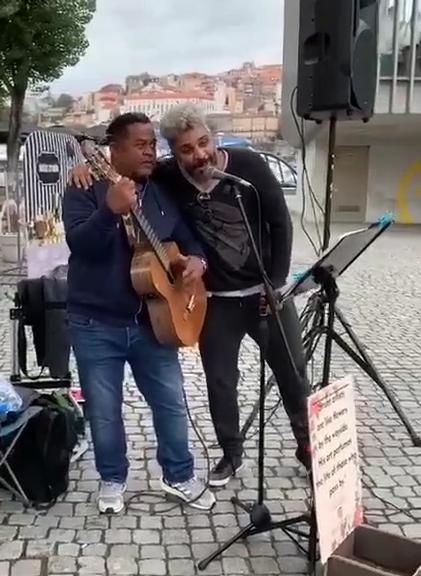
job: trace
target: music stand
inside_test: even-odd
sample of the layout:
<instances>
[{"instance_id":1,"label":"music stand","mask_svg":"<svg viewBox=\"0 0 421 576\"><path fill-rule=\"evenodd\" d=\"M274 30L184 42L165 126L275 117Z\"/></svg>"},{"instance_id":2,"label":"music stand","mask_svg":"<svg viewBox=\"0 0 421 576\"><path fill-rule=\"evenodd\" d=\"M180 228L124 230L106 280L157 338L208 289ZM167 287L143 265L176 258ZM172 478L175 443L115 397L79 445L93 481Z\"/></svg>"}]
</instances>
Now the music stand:
<instances>
[{"instance_id":1,"label":"music stand","mask_svg":"<svg viewBox=\"0 0 421 576\"><path fill-rule=\"evenodd\" d=\"M307 350L313 348L307 356L311 357L315 348L311 345L322 335L326 336L325 344L321 387L326 386L329 382L332 347L333 341L369 376L385 395L408 432L414 445L420 448L421 439L406 416L394 394L380 376L372 361L341 311L336 304L339 293L336 279L344 273L374 241L390 227L393 222L391 216L385 215L377 222L363 229L350 232L342 236L322 257L282 291L282 299L290 298L298 293L319 287L319 291L312 295L313 317L312 326L305 338L304 344ZM334 326L337 319L354 346L357 352L336 332Z\"/></svg>"},{"instance_id":2,"label":"music stand","mask_svg":"<svg viewBox=\"0 0 421 576\"><path fill-rule=\"evenodd\" d=\"M312 310L304 316L313 316L312 326L304 337L304 345L308 362L314 353L319 338L323 335L327 337L325 349L329 355L324 360L323 382L327 382L327 373L329 365L332 346L332 340L336 342L341 348L365 373L383 392L408 432L414 445L420 448L421 439L406 416L393 393L382 379L372 361L342 312L336 304L339 293L336 281L371 244L392 225L393 219L389 214L385 214L375 223L365 228L347 233L340 237L334 246L324 253L322 257L305 271L297 275L295 279L284 287L279 293L281 301L318 288L318 292L310 296L309 302ZM354 346L356 351L333 329L334 319L337 319ZM244 439L257 413L257 404L246 420L241 432ZM273 376L267 382L265 391L267 395L276 382Z\"/></svg>"}]
</instances>

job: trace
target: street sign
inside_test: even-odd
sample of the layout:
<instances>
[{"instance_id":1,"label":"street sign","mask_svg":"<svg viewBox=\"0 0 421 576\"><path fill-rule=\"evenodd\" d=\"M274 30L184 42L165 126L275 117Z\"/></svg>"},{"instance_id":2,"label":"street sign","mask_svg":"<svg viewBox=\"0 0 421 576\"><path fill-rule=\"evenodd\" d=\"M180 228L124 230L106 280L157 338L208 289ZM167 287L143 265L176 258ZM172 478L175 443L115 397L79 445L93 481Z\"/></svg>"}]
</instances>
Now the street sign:
<instances>
[{"instance_id":1,"label":"street sign","mask_svg":"<svg viewBox=\"0 0 421 576\"><path fill-rule=\"evenodd\" d=\"M37 162L37 170L38 176L40 180L43 184L55 184L59 181L60 177L60 165L58 156L52 152L41 152L38 157Z\"/></svg>"}]
</instances>

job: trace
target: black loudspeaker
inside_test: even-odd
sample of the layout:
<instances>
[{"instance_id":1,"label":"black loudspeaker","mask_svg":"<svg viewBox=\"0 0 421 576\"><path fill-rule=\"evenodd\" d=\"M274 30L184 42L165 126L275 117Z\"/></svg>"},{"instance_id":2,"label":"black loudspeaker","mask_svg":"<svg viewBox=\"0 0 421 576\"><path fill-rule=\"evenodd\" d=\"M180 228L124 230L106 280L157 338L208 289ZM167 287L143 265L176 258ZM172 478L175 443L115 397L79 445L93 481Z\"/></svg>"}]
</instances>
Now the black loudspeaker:
<instances>
[{"instance_id":1,"label":"black loudspeaker","mask_svg":"<svg viewBox=\"0 0 421 576\"><path fill-rule=\"evenodd\" d=\"M320 121L333 118L340 120L367 120L373 115L377 81L378 0L300 0L299 52L297 94L297 114L305 119Z\"/></svg>"}]
</instances>

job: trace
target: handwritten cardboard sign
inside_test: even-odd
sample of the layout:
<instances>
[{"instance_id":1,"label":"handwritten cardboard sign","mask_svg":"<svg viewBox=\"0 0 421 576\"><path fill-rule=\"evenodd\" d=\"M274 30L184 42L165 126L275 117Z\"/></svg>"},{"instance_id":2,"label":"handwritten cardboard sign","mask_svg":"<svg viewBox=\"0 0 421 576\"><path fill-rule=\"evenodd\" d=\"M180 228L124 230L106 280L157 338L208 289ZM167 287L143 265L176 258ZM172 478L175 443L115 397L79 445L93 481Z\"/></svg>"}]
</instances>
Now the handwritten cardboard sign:
<instances>
[{"instance_id":1,"label":"handwritten cardboard sign","mask_svg":"<svg viewBox=\"0 0 421 576\"><path fill-rule=\"evenodd\" d=\"M308 400L308 407L316 513L320 542L321 562L325 563L328 558L343 541L362 521L363 516L362 501L362 489L359 464L353 384L352 379L347 377L331 384L310 396Z\"/></svg>"}]
</instances>

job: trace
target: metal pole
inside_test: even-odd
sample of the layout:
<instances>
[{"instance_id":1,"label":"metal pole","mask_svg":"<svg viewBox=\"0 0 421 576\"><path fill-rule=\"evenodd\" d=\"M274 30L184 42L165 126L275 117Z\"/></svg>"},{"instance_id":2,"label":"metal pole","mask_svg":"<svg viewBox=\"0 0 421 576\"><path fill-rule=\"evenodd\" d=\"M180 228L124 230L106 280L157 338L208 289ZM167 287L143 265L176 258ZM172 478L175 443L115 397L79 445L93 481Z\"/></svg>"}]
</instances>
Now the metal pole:
<instances>
[{"instance_id":1,"label":"metal pole","mask_svg":"<svg viewBox=\"0 0 421 576\"><path fill-rule=\"evenodd\" d=\"M335 158L336 132L336 118L332 117L330 120L329 129L328 156L327 178L326 183L325 205L324 212L324 220L323 243L322 250L324 251L329 247L330 237L330 226L332 206L333 186L333 178Z\"/></svg>"}]
</instances>

